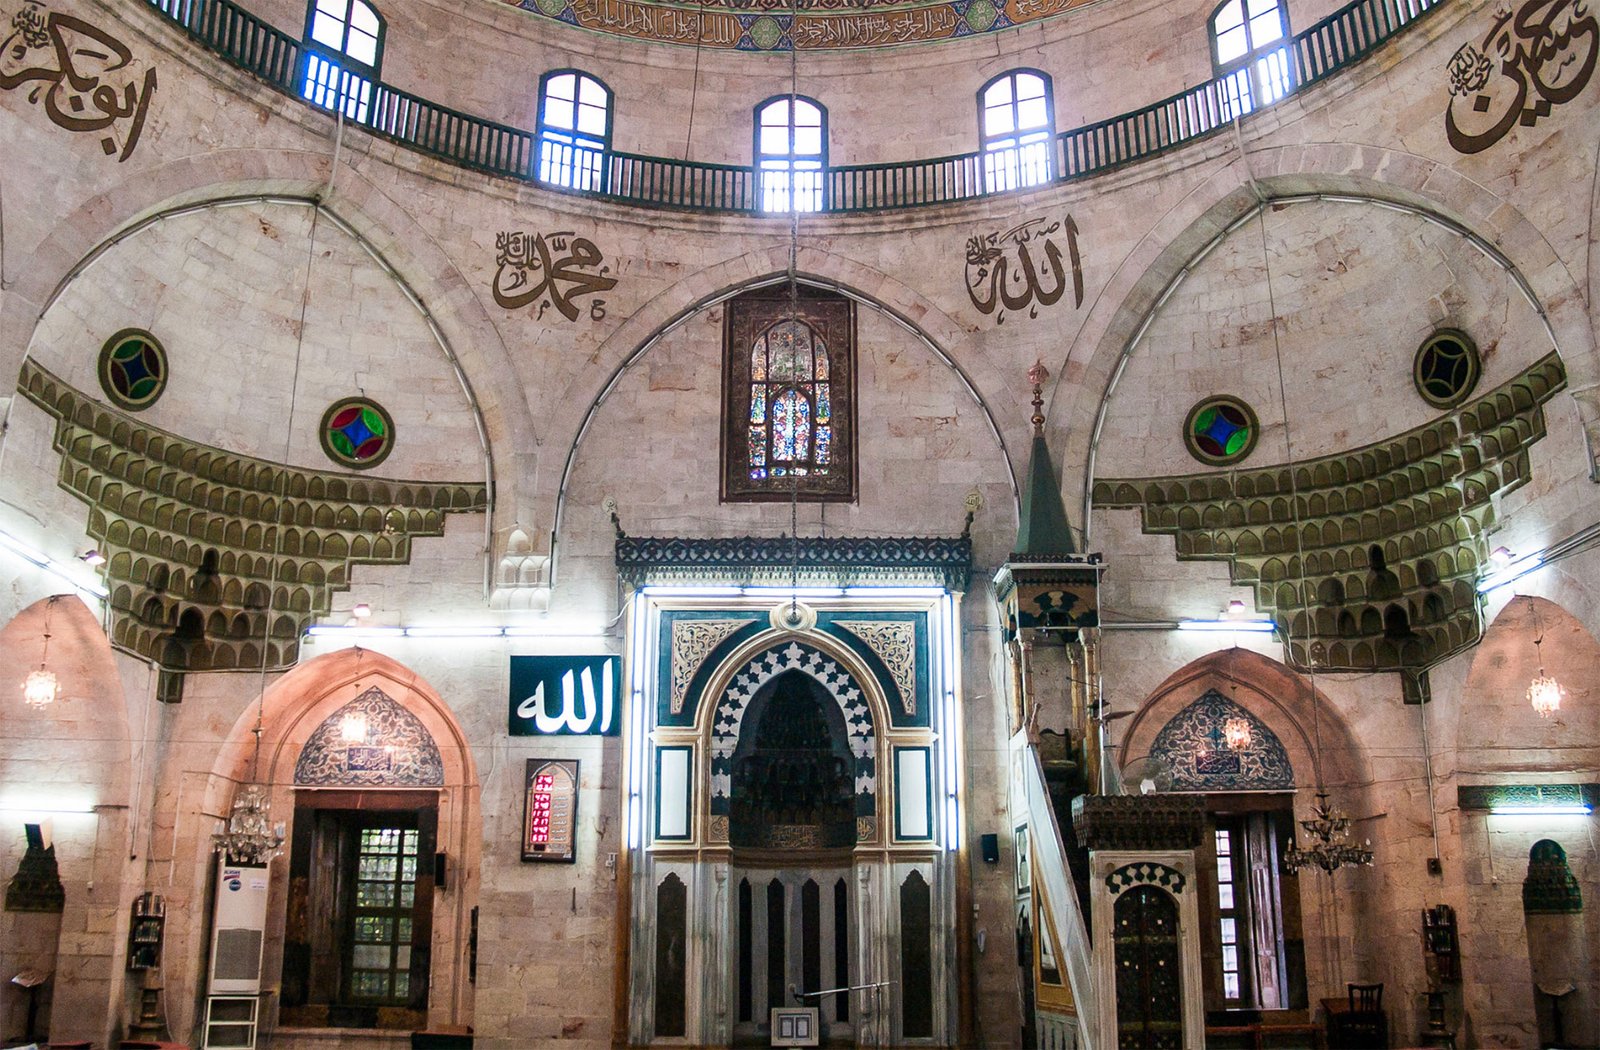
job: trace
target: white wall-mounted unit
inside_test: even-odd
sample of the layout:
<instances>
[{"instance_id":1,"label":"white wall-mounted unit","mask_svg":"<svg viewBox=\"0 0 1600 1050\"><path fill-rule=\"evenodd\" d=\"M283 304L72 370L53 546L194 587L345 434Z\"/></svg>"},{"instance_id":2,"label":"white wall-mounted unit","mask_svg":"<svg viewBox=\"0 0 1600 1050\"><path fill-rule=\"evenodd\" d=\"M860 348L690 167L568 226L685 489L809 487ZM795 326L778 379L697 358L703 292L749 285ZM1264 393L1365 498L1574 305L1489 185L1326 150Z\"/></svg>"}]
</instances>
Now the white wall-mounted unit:
<instances>
[{"instance_id":1,"label":"white wall-mounted unit","mask_svg":"<svg viewBox=\"0 0 1600 1050\"><path fill-rule=\"evenodd\" d=\"M268 868L222 863L218 869L208 985L209 996L247 996L260 994L262 953L268 903Z\"/></svg>"}]
</instances>

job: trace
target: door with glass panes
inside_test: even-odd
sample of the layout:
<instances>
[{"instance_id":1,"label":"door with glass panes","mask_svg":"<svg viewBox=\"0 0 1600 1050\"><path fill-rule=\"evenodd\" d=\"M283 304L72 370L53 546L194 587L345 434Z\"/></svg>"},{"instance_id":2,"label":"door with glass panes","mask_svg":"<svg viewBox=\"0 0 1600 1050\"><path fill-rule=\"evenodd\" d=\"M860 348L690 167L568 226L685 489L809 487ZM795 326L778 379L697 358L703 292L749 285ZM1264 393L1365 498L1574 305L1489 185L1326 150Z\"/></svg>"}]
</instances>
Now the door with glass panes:
<instances>
[{"instance_id":1,"label":"door with glass panes","mask_svg":"<svg viewBox=\"0 0 1600 1050\"><path fill-rule=\"evenodd\" d=\"M416 805L420 792L302 792L298 795L290 853L290 880L285 939L280 1024L311 1027L421 1027L426 1019L433 890L433 856L437 811L434 805Z\"/></svg>"}]
</instances>

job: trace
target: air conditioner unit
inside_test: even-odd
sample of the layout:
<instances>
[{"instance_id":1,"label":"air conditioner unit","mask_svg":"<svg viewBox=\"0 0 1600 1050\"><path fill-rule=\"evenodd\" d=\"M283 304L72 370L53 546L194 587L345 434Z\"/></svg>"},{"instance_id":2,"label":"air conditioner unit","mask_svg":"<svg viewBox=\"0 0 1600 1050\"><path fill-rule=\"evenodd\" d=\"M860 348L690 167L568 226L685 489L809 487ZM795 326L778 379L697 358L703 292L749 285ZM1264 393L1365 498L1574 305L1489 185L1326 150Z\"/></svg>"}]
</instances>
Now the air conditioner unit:
<instances>
[{"instance_id":1,"label":"air conditioner unit","mask_svg":"<svg viewBox=\"0 0 1600 1050\"><path fill-rule=\"evenodd\" d=\"M269 895L268 868L222 863L219 867L216 891L208 993L213 996L256 995L261 991L262 954Z\"/></svg>"}]
</instances>

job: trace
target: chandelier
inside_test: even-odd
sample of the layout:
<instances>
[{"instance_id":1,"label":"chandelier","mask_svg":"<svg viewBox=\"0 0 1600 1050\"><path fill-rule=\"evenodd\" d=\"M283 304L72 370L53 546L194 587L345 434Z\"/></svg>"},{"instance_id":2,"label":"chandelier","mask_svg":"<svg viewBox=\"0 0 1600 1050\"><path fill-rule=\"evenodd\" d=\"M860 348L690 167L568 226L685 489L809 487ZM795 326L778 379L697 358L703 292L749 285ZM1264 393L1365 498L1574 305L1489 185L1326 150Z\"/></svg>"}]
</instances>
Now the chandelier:
<instances>
[{"instance_id":1,"label":"chandelier","mask_svg":"<svg viewBox=\"0 0 1600 1050\"><path fill-rule=\"evenodd\" d=\"M1526 696L1531 705L1541 718L1547 718L1560 709L1563 690L1558 681L1545 673L1542 663L1542 630L1539 623L1537 607L1533 598L1528 596L1529 609L1533 612L1536 635L1534 642L1538 664L1538 673L1527 688Z\"/></svg>"},{"instance_id":2,"label":"chandelier","mask_svg":"<svg viewBox=\"0 0 1600 1050\"><path fill-rule=\"evenodd\" d=\"M1311 841L1311 847L1303 850L1298 842L1293 843L1284 854L1284 867L1293 874L1304 868L1315 867L1329 874L1343 866L1371 865L1373 858L1370 841L1359 847L1347 841L1351 819L1328 804L1328 792L1318 791L1313 819L1299 822Z\"/></svg>"},{"instance_id":3,"label":"chandelier","mask_svg":"<svg viewBox=\"0 0 1600 1050\"><path fill-rule=\"evenodd\" d=\"M59 694L59 684L57 676L47 668L48 645L51 636L49 628L50 614L58 596L51 596L46 603L43 637L43 647L40 666L28 674L23 685L23 695L25 703L36 710L40 710L54 703Z\"/></svg>"},{"instance_id":4,"label":"chandelier","mask_svg":"<svg viewBox=\"0 0 1600 1050\"><path fill-rule=\"evenodd\" d=\"M1222 734L1227 747L1232 751L1239 752L1248 750L1253 742L1253 733L1249 722L1245 718L1234 717L1226 720L1222 727Z\"/></svg>"},{"instance_id":5,"label":"chandelier","mask_svg":"<svg viewBox=\"0 0 1600 1050\"><path fill-rule=\"evenodd\" d=\"M226 830L212 835L216 852L224 854L225 860L249 866L265 866L278 854L284 839L284 823L271 823L269 805L262 787L255 783L243 785L236 794Z\"/></svg>"}]
</instances>

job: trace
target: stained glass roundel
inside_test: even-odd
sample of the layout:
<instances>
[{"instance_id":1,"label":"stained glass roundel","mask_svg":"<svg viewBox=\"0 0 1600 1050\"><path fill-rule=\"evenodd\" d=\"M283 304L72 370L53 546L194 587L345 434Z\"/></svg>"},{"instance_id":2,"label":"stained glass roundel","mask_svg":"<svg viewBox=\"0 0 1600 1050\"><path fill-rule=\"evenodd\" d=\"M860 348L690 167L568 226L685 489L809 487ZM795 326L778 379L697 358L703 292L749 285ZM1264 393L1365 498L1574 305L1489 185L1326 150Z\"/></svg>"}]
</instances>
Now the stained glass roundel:
<instances>
[{"instance_id":1,"label":"stained glass roundel","mask_svg":"<svg viewBox=\"0 0 1600 1050\"><path fill-rule=\"evenodd\" d=\"M1194 406L1189 413L1184 426L1184 440L1191 454L1203 462L1214 465L1229 464L1243 460L1253 449L1259 436L1260 428L1256 415L1242 400L1228 396L1220 395L1206 398Z\"/></svg>"},{"instance_id":2,"label":"stained glass roundel","mask_svg":"<svg viewBox=\"0 0 1600 1050\"><path fill-rule=\"evenodd\" d=\"M124 409L138 411L148 407L156 401L164 391L168 377L167 359L164 350L154 336L144 330L128 328L117 332L106 341L99 356L98 371L102 390L112 402Z\"/></svg>"},{"instance_id":3,"label":"stained glass roundel","mask_svg":"<svg viewBox=\"0 0 1600 1050\"><path fill-rule=\"evenodd\" d=\"M1459 405L1472 393L1481 375L1481 360L1475 345L1466 333L1453 329L1441 329L1428 337L1419 348L1414 359L1414 380L1419 394L1430 404L1438 408L1450 408Z\"/></svg>"},{"instance_id":4,"label":"stained glass roundel","mask_svg":"<svg viewBox=\"0 0 1600 1050\"><path fill-rule=\"evenodd\" d=\"M324 414L319 432L323 449L330 458L340 465L357 469L366 469L378 465L390 452L394 446L395 426L389 414L377 403L364 397L352 397L335 402Z\"/></svg>"}]
</instances>

